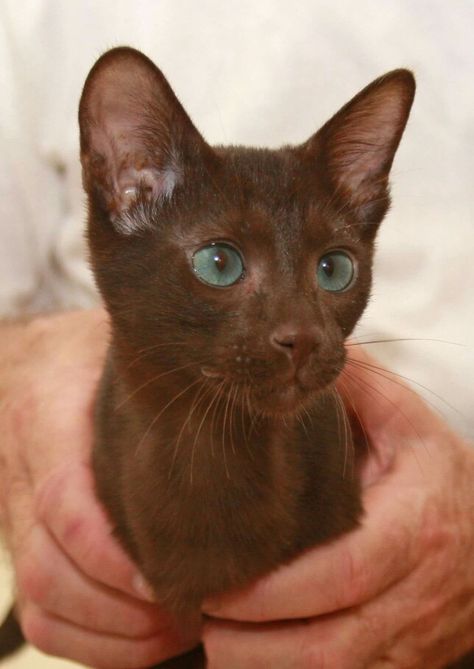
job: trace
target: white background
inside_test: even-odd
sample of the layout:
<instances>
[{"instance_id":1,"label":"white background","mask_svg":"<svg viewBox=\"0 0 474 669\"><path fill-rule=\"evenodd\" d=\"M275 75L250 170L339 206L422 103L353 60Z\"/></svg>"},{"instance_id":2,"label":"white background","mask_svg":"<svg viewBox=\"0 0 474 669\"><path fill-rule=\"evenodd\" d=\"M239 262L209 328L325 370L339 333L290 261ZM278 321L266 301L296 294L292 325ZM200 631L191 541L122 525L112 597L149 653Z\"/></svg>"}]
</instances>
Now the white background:
<instances>
[{"instance_id":1,"label":"white background","mask_svg":"<svg viewBox=\"0 0 474 669\"><path fill-rule=\"evenodd\" d=\"M0 0L0 314L51 307L86 306L96 300L85 261L82 237L84 214L78 159L76 112L82 83L93 61L108 47L127 43L145 51L162 69L198 128L211 143L241 143L273 146L303 141L356 92L377 76L400 65L414 69L419 87L413 112L393 169L393 207L382 227L378 246L373 299L364 319L362 331L374 338L421 338L370 348L401 373L428 388L446 402L431 397L457 429L474 436L474 186L474 86L473 65L474 3L469 0L368 0L348 1L190 0L82 1ZM7 662L7 669L36 667L30 654ZM44 667L63 666L48 659ZM454 343L428 342L431 338Z\"/></svg>"}]
</instances>

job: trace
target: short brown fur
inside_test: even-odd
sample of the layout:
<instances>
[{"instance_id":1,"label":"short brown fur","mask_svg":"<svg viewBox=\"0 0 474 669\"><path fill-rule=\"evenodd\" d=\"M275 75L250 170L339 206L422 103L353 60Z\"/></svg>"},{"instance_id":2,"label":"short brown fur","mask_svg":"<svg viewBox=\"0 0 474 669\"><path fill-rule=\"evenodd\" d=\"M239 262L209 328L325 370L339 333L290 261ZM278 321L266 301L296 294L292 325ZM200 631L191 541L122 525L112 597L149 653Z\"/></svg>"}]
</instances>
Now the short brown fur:
<instances>
[{"instance_id":1,"label":"short brown fur","mask_svg":"<svg viewBox=\"0 0 474 669\"><path fill-rule=\"evenodd\" d=\"M112 321L113 340L99 395L94 460L98 491L115 524L118 535L154 589L159 601L184 620L197 615L204 597L243 586L315 544L352 529L362 513L353 450L333 386L345 360L344 342L359 319L369 299L374 236L389 205L387 176L410 109L414 88L412 74L399 70L373 83L304 145L275 151L241 147L210 147L204 142L156 68L146 58L126 48L107 53L88 77L80 107L82 159L90 209L88 234L94 271ZM195 250L215 239L232 243L245 259L245 276L229 289L216 288L198 281L190 265ZM319 258L332 249L345 249L358 264L355 287L337 295L321 290L314 278ZM114 109L112 123L99 111L120 86L120 80L141 82L145 89ZM146 169L147 189L137 175L130 209L119 186L123 174L129 174L132 166ZM268 342L290 330L308 349L288 354ZM150 166L161 173L171 169L176 182L171 197L164 197L159 176L149 178ZM120 127L134 130L121 149ZM378 123L384 126L376 137L371 129ZM129 232L120 217L132 218Z\"/></svg>"},{"instance_id":2,"label":"short brown fur","mask_svg":"<svg viewBox=\"0 0 474 669\"><path fill-rule=\"evenodd\" d=\"M370 84L303 145L271 150L240 147L211 147L202 139L161 73L149 59L133 49L119 48L106 53L95 65L86 81L79 112L84 186L89 198L88 236L93 269L112 322L112 341L97 399L96 438L93 461L98 493L109 513L117 535L152 586L160 602L185 623L198 617L203 598L245 585L306 549L355 528L362 515L356 453L334 384L345 363L345 343L369 300L375 233L389 206L388 174L412 104L415 80L407 70L396 70ZM212 243L229 244L244 262L239 279L224 289L201 281L193 264L196 252ZM326 290L316 277L321 258L341 249L356 266L354 280L341 291ZM203 648L159 666L179 669L205 666Z\"/></svg>"}]
</instances>

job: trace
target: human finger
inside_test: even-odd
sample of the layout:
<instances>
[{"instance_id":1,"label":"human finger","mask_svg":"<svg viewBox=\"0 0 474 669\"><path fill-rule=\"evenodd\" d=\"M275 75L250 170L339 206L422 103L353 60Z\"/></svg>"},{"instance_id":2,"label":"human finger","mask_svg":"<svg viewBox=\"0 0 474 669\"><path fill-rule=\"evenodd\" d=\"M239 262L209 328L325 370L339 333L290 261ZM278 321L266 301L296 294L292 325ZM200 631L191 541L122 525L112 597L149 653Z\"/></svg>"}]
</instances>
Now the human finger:
<instances>
[{"instance_id":1,"label":"human finger","mask_svg":"<svg viewBox=\"0 0 474 669\"><path fill-rule=\"evenodd\" d=\"M393 440L400 438L417 438L421 432L433 432L433 423L438 425L439 421L423 400L402 378L381 365L362 348L353 346L348 348L346 363L337 383L338 388L346 402L346 406L355 413L369 435L374 440L382 433L388 433Z\"/></svg>"},{"instance_id":2,"label":"human finger","mask_svg":"<svg viewBox=\"0 0 474 669\"><path fill-rule=\"evenodd\" d=\"M51 615L30 602L23 608L21 616L23 634L28 641L47 654L68 658L86 666L104 669L138 669L151 666L171 657L182 653L196 645L198 640L194 637L188 638L172 628L166 629L150 637L132 639L115 635L102 634L75 625Z\"/></svg>"},{"instance_id":3,"label":"human finger","mask_svg":"<svg viewBox=\"0 0 474 669\"><path fill-rule=\"evenodd\" d=\"M300 667L337 667L337 669L366 669L365 665L359 664L357 660L359 653L349 645L353 643L353 625L345 626L340 619L329 616L318 620L303 620L264 624L253 624L235 623L211 620L205 627L203 637L209 669L259 669L264 666L274 669L296 669Z\"/></svg>"},{"instance_id":4,"label":"human finger","mask_svg":"<svg viewBox=\"0 0 474 669\"><path fill-rule=\"evenodd\" d=\"M40 488L37 497L37 511L39 518L52 534L63 550L84 574L96 581L143 599L152 601L153 595L140 576L138 569L113 536L110 522L103 508L97 500L91 471L84 463L72 462L55 471Z\"/></svg>"},{"instance_id":5,"label":"human finger","mask_svg":"<svg viewBox=\"0 0 474 669\"><path fill-rule=\"evenodd\" d=\"M206 602L203 610L210 615L233 620L262 621L303 618L324 614L360 604L405 576L417 563L417 554L413 538L419 532L422 521L422 509L416 509L416 500L397 493L397 471L389 478L367 490L365 497L366 514L363 525L344 536L326 544L310 549L291 562L270 573L242 591L220 596Z\"/></svg>"},{"instance_id":6,"label":"human finger","mask_svg":"<svg viewBox=\"0 0 474 669\"><path fill-rule=\"evenodd\" d=\"M22 598L32 602L49 613L75 624L94 631L130 637L149 636L170 625L170 618L161 613L156 605L146 603L106 586L100 586L76 568L54 541L43 526L37 525L32 529L21 555L16 559L15 567L19 592ZM41 562L36 559L38 555L42 556Z\"/></svg>"},{"instance_id":7,"label":"human finger","mask_svg":"<svg viewBox=\"0 0 474 669\"><path fill-rule=\"evenodd\" d=\"M449 562L445 561L446 572L437 573L431 558L425 569L418 570L413 576L388 589L366 604L333 614L309 619L277 623L255 624L211 620L204 629L203 638L210 669L259 669L266 666L275 669L297 669L301 667L336 667L340 669L394 669L400 667L445 667L472 648L472 610L452 594L467 590L460 577L449 573ZM458 588L450 586L457 580ZM439 568L439 554L435 559ZM442 587L450 581L449 588Z\"/></svg>"}]
</instances>

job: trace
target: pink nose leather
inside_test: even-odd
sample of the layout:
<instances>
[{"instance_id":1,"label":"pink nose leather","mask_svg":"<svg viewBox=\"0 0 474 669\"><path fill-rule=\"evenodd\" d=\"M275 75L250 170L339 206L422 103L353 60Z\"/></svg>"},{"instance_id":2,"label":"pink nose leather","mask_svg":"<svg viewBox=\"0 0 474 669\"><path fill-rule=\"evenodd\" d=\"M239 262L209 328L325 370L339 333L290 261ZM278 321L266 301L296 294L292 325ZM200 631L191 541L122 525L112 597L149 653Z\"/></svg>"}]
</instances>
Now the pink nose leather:
<instances>
[{"instance_id":1,"label":"pink nose leather","mask_svg":"<svg viewBox=\"0 0 474 669\"><path fill-rule=\"evenodd\" d=\"M301 367L318 345L318 338L314 332L301 328L290 327L286 326L278 329L274 331L270 338L270 342L274 348L287 356L296 368Z\"/></svg>"}]
</instances>

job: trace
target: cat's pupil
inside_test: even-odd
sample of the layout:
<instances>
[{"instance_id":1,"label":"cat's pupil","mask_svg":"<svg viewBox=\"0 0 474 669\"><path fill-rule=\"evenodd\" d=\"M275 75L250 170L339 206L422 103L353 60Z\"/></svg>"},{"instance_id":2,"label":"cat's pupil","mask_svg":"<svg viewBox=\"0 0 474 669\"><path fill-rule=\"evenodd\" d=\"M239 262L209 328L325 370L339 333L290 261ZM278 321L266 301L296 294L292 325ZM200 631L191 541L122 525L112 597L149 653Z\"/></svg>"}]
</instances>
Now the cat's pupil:
<instances>
[{"instance_id":1,"label":"cat's pupil","mask_svg":"<svg viewBox=\"0 0 474 669\"><path fill-rule=\"evenodd\" d=\"M197 277L203 282L213 286L224 287L230 286L237 282L243 275L244 269L243 260L240 254L236 249L225 243L218 242L209 244L199 249L193 254L192 261L193 269Z\"/></svg>"},{"instance_id":2,"label":"cat's pupil","mask_svg":"<svg viewBox=\"0 0 474 669\"><path fill-rule=\"evenodd\" d=\"M348 254L343 251L336 250L326 254L320 259L317 270L317 276L320 287L329 292L340 292L346 290L351 284L354 277L355 267L354 262Z\"/></svg>"},{"instance_id":3,"label":"cat's pupil","mask_svg":"<svg viewBox=\"0 0 474 669\"><path fill-rule=\"evenodd\" d=\"M214 256L214 261L217 269L221 272L225 271L226 268L228 263L228 259L227 254L223 251L216 251L215 255Z\"/></svg>"},{"instance_id":4,"label":"cat's pupil","mask_svg":"<svg viewBox=\"0 0 474 669\"><path fill-rule=\"evenodd\" d=\"M333 276L335 268L334 262L332 258L327 258L323 260L321 264L321 268L324 272L329 279Z\"/></svg>"}]
</instances>

